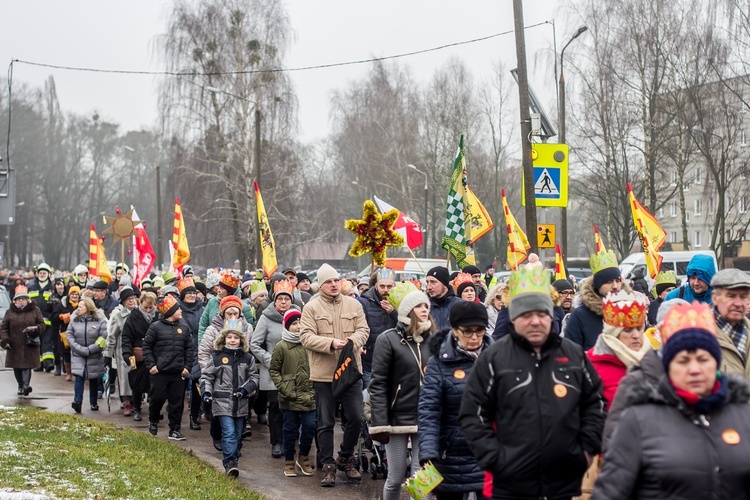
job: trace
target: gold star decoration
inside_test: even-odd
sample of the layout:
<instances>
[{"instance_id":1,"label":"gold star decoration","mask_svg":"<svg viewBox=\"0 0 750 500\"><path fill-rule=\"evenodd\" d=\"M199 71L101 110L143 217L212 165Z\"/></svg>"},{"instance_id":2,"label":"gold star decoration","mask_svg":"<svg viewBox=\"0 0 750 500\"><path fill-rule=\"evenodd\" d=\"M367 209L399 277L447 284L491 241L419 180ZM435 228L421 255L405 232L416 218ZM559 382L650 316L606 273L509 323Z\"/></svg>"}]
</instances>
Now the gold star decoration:
<instances>
[{"instance_id":1,"label":"gold star decoration","mask_svg":"<svg viewBox=\"0 0 750 500\"><path fill-rule=\"evenodd\" d=\"M365 200L363 207L363 216L361 220L350 219L345 222L345 227L355 235L356 239L348 253L353 257L359 257L368 252L372 254L372 259L375 264L381 267L385 265L387 246L393 246L398 247L404 245L404 238L392 229L400 213L397 209L393 209L383 214L379 213L374 203L370 200Z\"/></svg>"},{"instance_id":2,"label":"gold star decoration","mask_svg":"<svg viewBox=\"0 0 750 500\"><path fill-rule=\"evenodd\" d=\"M123 214L118 206L116 209L117 217L113 217L105 216L106 223L111 225L102 232L105 233L112 233L116 237L113 243L117 243L120 239L129 245L130 243L130 237L134 234L136 226L143 221L137 220L133 220L133 208L127 214Z\"/></svg>"}]
</instances>

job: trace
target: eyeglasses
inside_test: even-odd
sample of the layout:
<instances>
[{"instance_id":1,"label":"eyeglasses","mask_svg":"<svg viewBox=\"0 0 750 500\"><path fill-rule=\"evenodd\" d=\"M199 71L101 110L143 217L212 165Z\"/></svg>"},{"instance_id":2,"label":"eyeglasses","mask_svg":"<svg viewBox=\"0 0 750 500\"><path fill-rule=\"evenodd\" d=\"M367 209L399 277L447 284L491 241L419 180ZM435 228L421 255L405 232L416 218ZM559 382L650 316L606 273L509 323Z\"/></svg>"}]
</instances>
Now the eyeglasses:
<instances>
[{"instance_id":1,"label":"eyeglasses","mask_svg":"<svg viewBox=\"0 0 750 500\"><path fill-rule=\"evenodd\" d=\"M575 292L571 290L566 290L559 293L560 295L569 296L574 296L575 294Z\"/></svg>"},{"instance_id":2,"label":"eyeglasses","mask_svg":"<svg viewBox=\"0 0 750 500\"><path fill-rule=\"evenodd\" d=\"M474 337L478 338L482 338L486 333L486 329L472 330L465 330L459 327L458 330L464 338L472 338Z\"/></svg>"},{"instance_id":3,"label":"eyeglasses","mask_svg":"<svg viewBox=\"0 0 750 500\"><path fill-rule=\"evenodd\" d=\"M502 297L499 295L495 296L494 299L498 301L502 301Z\"/></svg>"}]
</instances>

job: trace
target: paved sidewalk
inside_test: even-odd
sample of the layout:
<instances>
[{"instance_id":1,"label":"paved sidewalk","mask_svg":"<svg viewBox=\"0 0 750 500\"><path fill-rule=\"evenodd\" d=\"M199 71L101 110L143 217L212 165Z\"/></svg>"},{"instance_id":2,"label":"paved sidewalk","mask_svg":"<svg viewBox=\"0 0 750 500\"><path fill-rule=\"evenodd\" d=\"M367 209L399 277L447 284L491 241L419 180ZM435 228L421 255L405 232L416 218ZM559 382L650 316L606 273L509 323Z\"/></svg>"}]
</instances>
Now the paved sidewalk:
<instances>
[{"instance_id":1,"label":"paved sidewalk","mask_svg":"<svg viewBox=\"0 0 750 500\"><path fill-rule=\"evenodd\" d=\"M272 499L307 498L323 496L327 499L377 499L382 497L383 478L374 481L365 473L360 484L348 483L342 472L338 472L336 488L321 488L319 484L322 474L317 470L314 476L290 478L283 476L283 459L271 458L268 428L260 425L254 420L252 424L253 437L244 442L239 464L240 472L239 481L244 485ZM60 413L75 414L70 405L73 395L73 382L66 382L64 376L56 377L49 373L33 373L31 381L32 393L27 397L16 395L17 385L11 369L0 368L0 405L33 406ZM198 457L222 471L221 454L214 449L208 430L209 424L203 421L201 431L193 431L188 428L187 397L181 430L188 440L181 442L169 441L192 452ZM144 421L138 422L123 416L117 396L111 398L111 412L107 412L106 401L100 400L98 413L88 410L88 384L85 389L83 409L80 417L113 424L119 427L148 433L147 404L143 405ZM165 403L165 420L160 424L157 438L167 440L166 407ZM337 450L341 437L341 427L337 426L335 444ZM314 444L311 457L315 455Z\"/></svg>"}]
</instances>

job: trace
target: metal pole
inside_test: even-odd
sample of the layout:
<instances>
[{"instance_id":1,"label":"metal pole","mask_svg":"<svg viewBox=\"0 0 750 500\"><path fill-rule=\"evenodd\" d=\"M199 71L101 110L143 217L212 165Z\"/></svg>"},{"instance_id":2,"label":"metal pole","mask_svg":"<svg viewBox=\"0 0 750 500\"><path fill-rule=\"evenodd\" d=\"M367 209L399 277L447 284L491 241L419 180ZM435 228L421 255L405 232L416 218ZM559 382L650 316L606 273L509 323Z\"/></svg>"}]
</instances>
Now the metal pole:
<instances>
[{"instance_id":1,"label":"metal pole","mask_svg":"<svg viewBox=\"0 0 750 500\"><path fill-rule=\"evenodd\" d=\"M523 11L522 0L513 0L515 33L516 39L517 68L519 95L520 118L522 147L521 146L524 178L524 183L526 226L526 235L537 235L537 226L536 209L531 149L528 143L531 133L530 106L526 59L524 26L523 25ZM533 236L529 237L530 252L538 253L537 239Z\"/></svg>"},{"instance_id":2,"label":"metal pole","mask_svg":"<svg viewBox=\"0 0 750 500\"><path fill-rule=\"evenodd\" d=\"M158 269L161 269L160 259L162 255L162 251L163 247L162 242L162 215L161 211L162 205L161 201L160 178L160 165L156 164L156 192L157 214L157 229L158 233L157 238L156 263Z\"/></svg>"},{"instance_id":3,"label":"metal pole","mask_svg":"<svg viewBox=\"0 0 750 500\"><path fill-rule=\"evenodd\" d=\"M423 240L424 238L423 247L423 257L426 258L428 257L427 252L427 229L428 207L428 187L427 178L425 174L424 197L424 219L422 227L423 227Z\"/></svg>"},{"instance_id":4,"label":"metal pole","mask_svg":"<svg viewBox=\"0 0 750 500\"><path fill-rule=\"evenodd\" d=\"M254 150L255 156L255 174L256 180L260 190L261 184L261 113L259 104L255 103L255 146ZM256 249L256 268L262 268L262 251L260 242L259 240ZM260 239L260 232L258 226L257 227L258 222L256 217L256 234Z\"/></svg>"},{"instance_id":5,"label":"metal pole","mask_svg":"<svg viewBox=\"0 0 750 500\"><path fill-rule=\"evenodd\" d=\"M722 189L721 196L721 236L720 243L721 259L719 262L720 269L724 269L726 260L725 222L726 216L725 201L727 185L726 184L726 161L725 146L722 142L721 171L721 179L722 183L721 188Z\"/></svg>"}]
</instances>

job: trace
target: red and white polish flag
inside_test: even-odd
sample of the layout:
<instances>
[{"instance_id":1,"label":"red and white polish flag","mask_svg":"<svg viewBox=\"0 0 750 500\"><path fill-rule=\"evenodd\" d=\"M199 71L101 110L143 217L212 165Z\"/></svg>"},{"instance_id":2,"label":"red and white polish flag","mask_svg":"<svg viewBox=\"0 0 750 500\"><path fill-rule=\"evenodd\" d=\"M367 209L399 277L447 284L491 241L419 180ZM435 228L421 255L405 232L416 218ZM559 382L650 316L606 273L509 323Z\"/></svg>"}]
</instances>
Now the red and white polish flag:
<instances>
[{"instance_id":1,"label":"red and white polish flag","mask_svg":"<svg viewBox=\"0 0 750 500\"><path fill-rule=\"evenodd\" d=\"M404 237L405 245L410 249L415 249L423 244L423 235L421 226L415 221L399 210L399 216L394 225L394 230ZM376 196L374 196L375 203L382 214L395 208L389 204L380 199Z\"/></svg>"}]
</instances>

